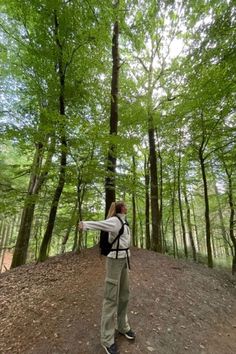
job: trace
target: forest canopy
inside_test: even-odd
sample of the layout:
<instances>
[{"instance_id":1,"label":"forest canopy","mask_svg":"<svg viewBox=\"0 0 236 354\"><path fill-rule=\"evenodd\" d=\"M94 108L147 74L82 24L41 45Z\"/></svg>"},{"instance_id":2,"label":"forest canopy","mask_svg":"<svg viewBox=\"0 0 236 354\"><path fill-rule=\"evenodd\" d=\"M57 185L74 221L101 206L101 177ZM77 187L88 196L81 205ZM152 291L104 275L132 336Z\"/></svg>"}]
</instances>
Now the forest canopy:
<instances>
[{"instance_id":1,"label":"forest canopy","mask_svg":"<svg viewBox=\"0 0 236 354\"><path fill-rule=\"evenodd\" d=\"M82 247L90 247L97 243L99 234L93 233L80 234L77 227L80 220L103 219L112 200L125 200L128 206L133 245L172 255L205 262L211 267L215 264L232 265L232 271L236 271L235 204L236 162L235 100L236 86L236 8L233 0L159 0L112 1L48 0L9 0L0 2L1 119L0 182L0 269L3 268L4 253L8 250L13 254L12 268L34 260L43 261L49 256L69 251L79 252Z\"/></svg>"}]
</instances>

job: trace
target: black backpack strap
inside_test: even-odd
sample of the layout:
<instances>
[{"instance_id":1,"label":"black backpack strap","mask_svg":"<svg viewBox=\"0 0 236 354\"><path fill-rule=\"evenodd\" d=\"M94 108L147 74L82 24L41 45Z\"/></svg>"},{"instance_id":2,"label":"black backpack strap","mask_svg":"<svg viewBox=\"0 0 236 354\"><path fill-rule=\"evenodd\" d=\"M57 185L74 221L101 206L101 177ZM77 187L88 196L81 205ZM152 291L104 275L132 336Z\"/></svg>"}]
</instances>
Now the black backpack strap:
<instances>
[{"instance_id":1,"label":"black backpack strap","mask_svg":"<svg viewBox=\"0 0 236 354\"><path fill-rule=\"evenodd\" d=\"M116 215L115 215L120 221L122 225L120 230L119 231L118 235L117 235L113 241L112 241L110 245L111 245L111 248L112 246L118 239L118 243L116 249L113 250L111 249L111 251L116 251L116 258L118 258L119 244L119 239L121 235L122 235L124 231L124 227L125 223L123 223L122 219Z\"/></svg>"},{"instance_id":2,"label":"black backpack strap","mask_svg":"<svg viewBox=\"0 0 236 354\"><path fill-rule=\"evenodd\" d=\"M122 225L122 226L118 234L113 241L112 240L111 246L118 240L117 246L116 249L111 249L110 252L116 252L116 260L118 257L118 252L121 251L126 251L127 257L128 268L131 269L130 266L130 264L128 252L129 248L124 248L120 249L119 247L119 243L120 237L123 233L124 231L124 225L128 225L128 221L127 223L126 219L124 223L123 221L120 217L116 215L116 216L120 221Z\"/></svg>"}]
</instances>

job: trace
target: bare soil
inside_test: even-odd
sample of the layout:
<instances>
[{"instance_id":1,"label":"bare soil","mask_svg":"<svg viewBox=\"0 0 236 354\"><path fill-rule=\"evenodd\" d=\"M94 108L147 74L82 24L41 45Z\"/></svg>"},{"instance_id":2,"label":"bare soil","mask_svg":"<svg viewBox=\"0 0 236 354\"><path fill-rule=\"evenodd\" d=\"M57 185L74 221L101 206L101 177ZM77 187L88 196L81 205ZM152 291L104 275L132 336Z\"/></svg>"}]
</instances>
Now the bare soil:
<instances>
[{"instance_id":1,"label":"bare soil","mask_svg":"<svg viewBox=\"0 0 236 354\"><path fill-rule=\"evenodd\" d=\"M236 354L236 282L227 271L209 269L205 266L187 261L176 260L171 257L145 250L132 249L130 280L131 296L129 310L130 322L137 335L136 340L132 343L119 334L116 338L120 353L139 354L151 353L164 354ZM6 272L0 275L0 354L100 354L104 352L100 344L100 321L105 272L105 258L99 258L97 247L83 251L80 255L71 253L51 258L44 263L26 265Z\"/></svg>"}]
</instances>

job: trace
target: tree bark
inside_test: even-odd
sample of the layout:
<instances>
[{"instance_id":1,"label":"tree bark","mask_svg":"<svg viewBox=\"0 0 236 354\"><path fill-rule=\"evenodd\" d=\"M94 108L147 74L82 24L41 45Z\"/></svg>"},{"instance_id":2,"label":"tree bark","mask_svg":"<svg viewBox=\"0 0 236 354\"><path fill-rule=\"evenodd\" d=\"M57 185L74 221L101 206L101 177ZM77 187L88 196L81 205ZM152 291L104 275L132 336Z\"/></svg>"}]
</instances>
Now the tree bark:
<instances>
[{"instance_id":1,"label":"tree bark","mask_svg":"<svg viewBox=\"0 0 236 354\"><path fill-rule=\"evenodd\" d=\"M1 232L0 247L0 273L2 272L2 268L4 260L5 254L5 240L7 232L7 224L5 223L3 223L1 228Z\"/></svg>"},{"instance_id":2,"label":"tree bark","mask_svg":"<svg viewBox=\"0 0 236 354\"><path fill-rule=\"evenodd\" d=\"M153 118L150 112L149 114L149 127L148 131L149 143L150 167L151 187L151 204L152 226L152 249L157 252L162 252L161 230L160 215L158 200L158 188L157 165L157 161L155 141L155 130L153 126Z\"/></svg>"},{"instance_id":3,"label":"tree bark","mask_svg":"<svg viewBox=\"0 0 236 354\"><path fill-rule=\"evenodd\" d=\"M195 236L196 240L196 247L197 253L201 253L201 249L199 239L199 235L198 230L196 217L195 213L194 202L193 198L191 198L191 206L192 212L194 223Z\"/></svg>"},{"instance_id":4,"label":"tree bark","mask_svg":"<svg viewBox=\"0 0 236 354\"><path fill-rule=\"evenodd\" d=\"M132 156L132 160L133 166L132 170L133 174L132 179L133 177L133 182L132 199L132 232L133 246L137 246L137 242L136 227L137 222L136 219L136 191L135 193L136 187L136 163L135 158L136 157Z\"/></svg>"},{"instance_id":5,"label":"tree bark","mask_svg":"<svg viewBox=\"0 0 236 354\"><path fill-rule=\"evenodd\" d=\"M189 203L187 195L186 188L184 188L184 195L185 201L187 212L187 221L189 236L190 241L191 245L193 258L196 263L197 260L197 254L195 245L193 235L191 220L191 212Z\"/></svg>"},{"instance_id":6,"label":"tree bark","mask_svg":"<svg viewBox=\"0 0 236 354\"><path fill-rule=\"evenodd\" d=\"M158 158L160 162L159 165L159 172L160 190L159 196L160 204L160 209L159 207L160 213L159 211L160 219L160 231L162 247L162 251L164 254L165 244L165 237L163 221L163 161L161 153L161 151L159 143L158 144ZM158 139L158 135L156 131L156 133Z\"/></svg>"},{"instance_id":7,"label":"tree bark","mask_svg":"<svg viewBox=\"0 0 236 354\"><path fill-rule=\"evenodd\" d=\"M58 51L58 70L60 90L59 99L59 112L62 118L61 129L61 139L60 137L61 150L60 167L58 184L54 194L53 200L51 206L49 217L46 230L44 235L40 249L38 261L44 261L47 257L47 250L51 240L57 212L59 201L64 187L65 181L66 170L67 158L67 143L64 130L65 130L65 72L65 65L63 62L63 47L59 39L58 34L59 24L56 11L54 13L54 27L55 40L57 45Z\"/></svg>"},{"instance_id":8,"label":"tree bark","mask_svg":"<svg viewBox=\"0 0 236 354\"><path fill-rule=\"evenodd\" d=\"M119 50L119 25L118 21L116 21L113 28L112 47L112 58L113 62L112 69L111 94L111 99L110 122L110 136L112 137L117 135L118 121L118 105L119 83L119 71L120 67ZM105 180L105 218L107 214L110 207L111 203L115 201L116 197L115 187L116 185L115 181L116 165L116 144L113 142L111 142L108 152L107 161L107 174Z\"/></svg>"},{"instance_id":9,"label":"tree bark","mask_svg":"<svg viewBox=\"0 0 236 354\"><path fill-rule=\"evenodd\" d=\"M232 242L233 248L232 270L232 274L235 275L236 273L236 238L234 234L235 220L235 210L234 205L233 188L232 175L232 171L230 172L226 166L225 164L225 170L227 175L228 181L228 200L230 208L229 226L229 230L230 238Z\"/></svg>"},{"instance_id":10,"label":"tree bark","mask_svg":"<svg viewBox=\"0 0 236 354\"><path fill-rule=\"evenodd\" d=\"M173 242L173 254L175 258L177 255L177 259L179 257L178 248L178 246L176 234L175 217L175 207L176 189L176 174L175 165L174 168L173 185L172 195L171 198L171 202L172 220L172 224Z\"/></svg>"},{"instance_id":11,"label":"tree bark","mask_svg":"<svg viewBox=\"0 0 236 354\"><path fill-rule=\"evenodd\" d=\"M181 177L180 173L181 165L181 159L180 154L179 152L178 170L178 201L179 205L180 217L182 231L182 235L184 247L184 250L185 258L188 258L188 253L186 237L186 232L184 220L183 209L181 195Z\"/></svg>"},{"instance_id":12,"label":"tree bark","mask_svg":"<svg viewBox=\"0 0 236 354\"><path fill-rule=\"evenodd\" d=\"M208 191L208 187L206 174L205 165L205 160L203 154L203 145L202 143L199 149L199 157L202 175L204 190L205 213L205 223L206 241L207 251L208 263L208 267L213 268L212 245L211 247L211 234L210 215L209 204Z\"/></svg>"},{"instance_id":13,"label":"tree bark","mask_svg":"<svg viewBox=\"0 0 236 354\"><path fill-rule=\"evenodd\" d=\"M27 259L27 254L28 248L31 232L37 198L42 186L46 179L51 161L53 153L54 147L54 139L52 139L51 144L49 148L48 154L43 168L42 169L43 151L43 144L39 142L36 146L36 150L32 167L32 171L29 183L28 190L20 222L20 226L13 256L11 267L12 268L25 264ZM41 171L40 176L39 173L40 169Z\"/></svg>"},{"instance_id":14,"label":"tree bark","mask_svg":"<svg viewBox=\"0 0 236 354\"><path fill-rule=\"evenodd\" d=\"M226 229L224 221L224 219L221 204L219 195L218 191L217 186L218 185L214 184L215 189L215 193L217 201L218 207L218 212L220 221L221 229L222 234L224 242L224 247L226 256L228 257L230 256L229 245L229 240Z\"/></svg>"},{"instance_id":15,"label":"tree bark","mask_svg":"<svg viewBox=\"0 0 236 354\"><path fill-rule=\"evenodd\" d=\"M178 247L176 235L175 218L175 198L176 197L172 196L172 200L171 204L172 208L172 226L173 242L173 253L174 257L178 256Z\"/></svg>"},{"instance_id":16,"label":"tree bark","mask_svg":"<svg viewBox=\"0 0 236 354\"><path fill-rule=\"evenodd\" d=\"M144 166L145 180L145 227L146 225L145 230L146 247L149 251L151 249L151 245L150 228L150 202L149 187L150 183L149 168L149 159L146 158L146 154L145 156Z\"/></svg>"}]
</instances>

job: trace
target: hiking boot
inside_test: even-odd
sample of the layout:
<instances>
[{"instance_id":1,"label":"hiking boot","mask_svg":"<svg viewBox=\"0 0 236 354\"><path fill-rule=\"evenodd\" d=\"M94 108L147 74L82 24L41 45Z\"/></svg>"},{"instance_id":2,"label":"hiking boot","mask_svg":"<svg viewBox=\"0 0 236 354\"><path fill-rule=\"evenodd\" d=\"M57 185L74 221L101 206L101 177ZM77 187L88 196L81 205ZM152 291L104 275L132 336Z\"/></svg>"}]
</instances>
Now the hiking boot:
<instances>
[{"instance_id":1,"label":"hiking boot","mask_svg":"<svg viewBox=\"0 0 236 354\"><path fill-rule=\"evenodd\" d=\"M115 343L113 344L109 347L107 347L103 345L102 345L105 350L107 354L118 354L117 347L116 349L116 345Z\"/></svg>"},{"instance_id":2,"label":"hiking boot","mask_svg":"<svg viewBox=\"0 0 236 354\"><path fill-rule=\"evenodd\" d=\"M129 331L125 333L120 333L123 334L127 339L131 340L134 340L135 338L135 333L130 329Z\"/></svg>"}]
</instances>

